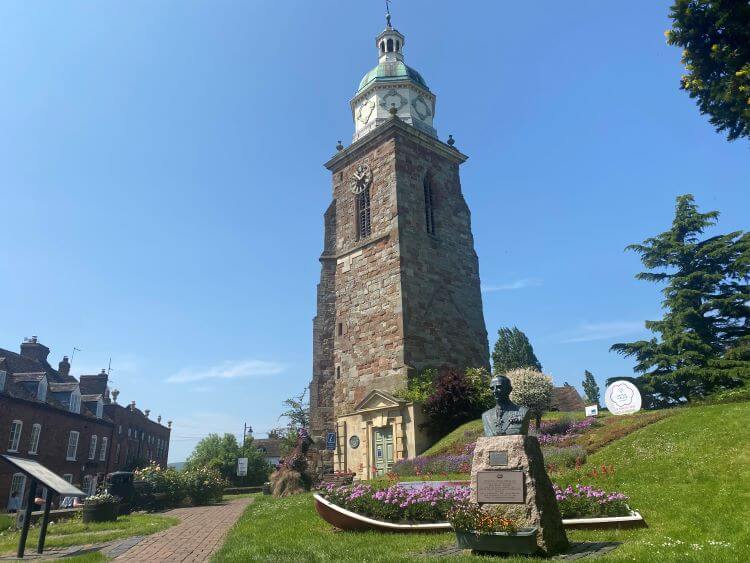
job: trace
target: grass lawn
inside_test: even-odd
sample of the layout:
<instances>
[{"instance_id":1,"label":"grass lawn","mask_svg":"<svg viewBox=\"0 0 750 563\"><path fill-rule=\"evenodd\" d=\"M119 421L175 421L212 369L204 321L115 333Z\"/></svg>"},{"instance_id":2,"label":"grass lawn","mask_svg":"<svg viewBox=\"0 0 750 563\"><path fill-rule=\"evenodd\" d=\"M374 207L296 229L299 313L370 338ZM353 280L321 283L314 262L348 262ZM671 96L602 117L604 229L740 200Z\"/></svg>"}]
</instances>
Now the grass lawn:
<instances>
[{"instance_id":1,"label":"grass lawn","mask_svg":"<svg viewBox=\"0 0 750 563\"><path fill-rule=\"evenodd\" d=\"M136 514L119 517L117 522L108 522L88 524L83 524L80 519L74 519L67 521L49 524L45 548L56 548L107 542L113 540L139 535L147 535L155 533L177 524L179 520L175 518L149 514ZM0 555L15 553L19 537L19 532L6 530L0 533ZM30 530L27 541L27 551L35 550L38 539L39 529L38 524Z\"/></svg>"},{"instance_id":2,"label":"grass lawn","mask_svg":"<svg viewBox=\"0 0 750 563\"><path fill-rule=\"evenodd\" d=\"M750 429L746 423L750 418L750 402L678 409L670 416L633 432L591 455L584 470L604 464L616 466L616 475L605 482L591 480L602 488L621 491L631 496L631 505L642 513L650 527L644 529L601 531L571 531L568 535L572 541L620 541L625 543L602 561L750 561ZM455 542L452 534L409 535L341 532L333 529L316 515L310 494L280 500L259 496L231 531L222 549L213 560L218 562L231 561L409 561L417 559L419 553ZM477 556L434 559L438 561L477 561ZM558 481L572 480L578 475L571 473L559 475ZM530 561L525 558L509 558L502 561ZM419 556L420 562L433 560Z\"/></svg>"}]
</instances>

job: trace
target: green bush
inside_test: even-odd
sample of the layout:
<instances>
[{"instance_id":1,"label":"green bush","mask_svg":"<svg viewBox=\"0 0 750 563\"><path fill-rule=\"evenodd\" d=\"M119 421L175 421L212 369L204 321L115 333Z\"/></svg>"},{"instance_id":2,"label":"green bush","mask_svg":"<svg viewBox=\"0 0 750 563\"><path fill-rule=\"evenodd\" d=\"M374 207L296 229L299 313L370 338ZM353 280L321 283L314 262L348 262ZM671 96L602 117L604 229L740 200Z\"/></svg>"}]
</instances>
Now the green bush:
<instances>
[{"instance_id":1,"label":"green bush","mask_svg":"<svg viewBox=\"0 0 750 563\"><path fill-rule=\"evenodd\" d=\"M10 515L0 514L0 532L14 527L15 521L14 516Z\"/></svg>"},{"instance_id":2,"label":"green bush","mask_svg":"<svg viewBox=\"0 0 750 563\"><path fill-rule=\"evenodd\" d=\"M185 492L190 498L193 505L205 505L212 501L220 501L223 495L223 491L227 484L218 471L208 467L186 470L180 474L184 487Z\"/></svg>"}]
</instances>

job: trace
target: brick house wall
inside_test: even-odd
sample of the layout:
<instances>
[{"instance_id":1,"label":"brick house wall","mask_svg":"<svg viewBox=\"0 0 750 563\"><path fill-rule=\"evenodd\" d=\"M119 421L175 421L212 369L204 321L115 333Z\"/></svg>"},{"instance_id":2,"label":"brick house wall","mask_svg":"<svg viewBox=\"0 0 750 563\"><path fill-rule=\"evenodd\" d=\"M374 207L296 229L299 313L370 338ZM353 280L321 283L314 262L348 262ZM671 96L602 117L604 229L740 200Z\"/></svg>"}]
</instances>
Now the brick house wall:
<instances>
[{"instance_id":1,"label":"brick house wall","mask_svg":"<svg viewBox=\"0 0 750 563\"><path fill-rule=\"evenodd\" d=\"M105 461L100 460L103 436L111 443L113 438L113 426L110 422L67 412L44 403L36 403L0 394L0 451L4 454L33 459L61 476L68 474L72 476L72 482L80 487L86 475L100 478L110 471L111 456L107 455ZM0 460L0 512L4 511L8 502L12 477L15 472L10 464ZM20 420L23 424L19 445L17 453L9 451L11 427L14 420ZM72 430L80 432L75 461L66 460L69 435ZM36 456L29 452L33 424L41 424L40 438ZM94 459L89 461L89 449L93 435L97 435L97 444Z\"/></svg>"},{"instance_id":2,"label":"brick house wall","mask_svg":"<svg viewBox=\"0 0 750 563\"><path fill-rule=\"evenodd\" d=\"M115 467L122 468L130 467L133 462L137 460L154 461L163 467L167 466L171 430L158 422L150 419L141 411L133 407L111 403L104 406L105 416L113 421L113 437L110 449L110 455Z\"/></svg>"}]
</instances>

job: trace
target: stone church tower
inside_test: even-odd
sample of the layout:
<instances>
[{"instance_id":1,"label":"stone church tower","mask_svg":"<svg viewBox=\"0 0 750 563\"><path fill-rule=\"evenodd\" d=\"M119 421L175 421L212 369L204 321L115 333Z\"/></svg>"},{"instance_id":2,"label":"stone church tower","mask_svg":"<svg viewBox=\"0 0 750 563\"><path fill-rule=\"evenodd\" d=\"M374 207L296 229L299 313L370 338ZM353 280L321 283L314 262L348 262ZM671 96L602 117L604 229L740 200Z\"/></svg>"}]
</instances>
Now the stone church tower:
<instances>
[{"instance_id":1,"label":"stone church tower","mask_svg":"<svg viewBox=\"0 0 750 563\"><path fill-rule=\"evenodd\" d=\"M459 165L468 158L451 145L439 140L433 124L436 98L418 72L404 63L405 37L390 25L390 15L386 29L376 38L379 64L364 76L350 104L355 126L352 145L339 150L324 166L333 174L333 200L324 215L325 230L321 277L317 295L317 313L313 325L313 378L310 386L311 434L319 437L337 431L337 455L341 458L350 441L364 444L360 451L371 451L373 436L362 435L368 427L341 429L341 418L365 408L363 404L375 391L382 401L394 403L390 392L406 386L408 374L430 367L489 367L487 334L483 315L477 255L474 249L469 210L461 191ZM398 429L392 437L393 459L413 455L407 434ZM403 426L416 415L397 416L380 420L387 425L398 419ZM343 469L346 462L340 460L336 468Z\"/></svg>"}]
</instances>

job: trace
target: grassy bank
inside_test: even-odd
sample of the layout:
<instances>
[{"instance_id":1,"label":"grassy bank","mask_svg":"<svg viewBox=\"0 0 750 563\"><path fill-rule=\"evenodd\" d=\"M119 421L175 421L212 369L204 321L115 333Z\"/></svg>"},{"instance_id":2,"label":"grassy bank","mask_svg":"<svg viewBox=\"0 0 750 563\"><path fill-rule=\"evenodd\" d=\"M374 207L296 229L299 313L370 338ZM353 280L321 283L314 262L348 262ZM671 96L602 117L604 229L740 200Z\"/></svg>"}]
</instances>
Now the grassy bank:
<instances>
[{"instance_id":1,"label":"grassy bank","mask_svg":"<svg viewBox=\"0 0 750 563\"><path fill-rule=\"evenodd\" d=\"M169 517L147 514L137 514L128 516L122 516L115 522L108 522L85 524L79 519L54 523L49 526L45 544L45 548L58 548L99 543L140 535L149 535L166 529L178 523L179 519ZM19 532L6 530L0 534L0 555L15 553L19 537ZM36 525L30 530L27 541L27 551L35 550L40 527Z\"/></svg>"},{"instance_id":2,"label":"grassy bank","mask_svg":"<svg viewBox=\"0 0 750 563\"><path fill-rule=\"evenodd\" d=\"M618 541L624 544L602 560L659 562L666 561L750 561L750 430L746 423L750 416L750 403L732 404L679 409L670 416L633 432L593 454L589 462L579 473L571 472L559 476L562 481L583 479L606 489L622 491L631 497L631 505L641 511L649 528L625 531L573 531L568 534L572 541ZM395 561L432 561L419 555L440 546L454 544L453 534L409 535L337 532L318 517L314 510L310 494L275 501L268 497L258 497L231 531L223 548L215 557L214 561L281 561L320 562L333 560L378 562ZM604 481L583 477L589 470L602 464L615 465L615 476ZM477 561L477 557L440 558L439 561ZM530 561L510 558L504 561Z\"/></svg>"}]
</instances>

